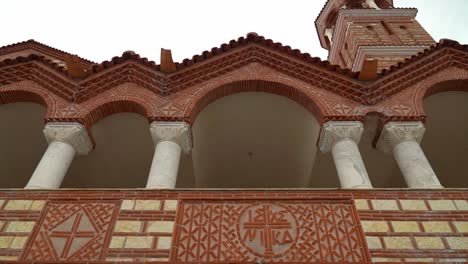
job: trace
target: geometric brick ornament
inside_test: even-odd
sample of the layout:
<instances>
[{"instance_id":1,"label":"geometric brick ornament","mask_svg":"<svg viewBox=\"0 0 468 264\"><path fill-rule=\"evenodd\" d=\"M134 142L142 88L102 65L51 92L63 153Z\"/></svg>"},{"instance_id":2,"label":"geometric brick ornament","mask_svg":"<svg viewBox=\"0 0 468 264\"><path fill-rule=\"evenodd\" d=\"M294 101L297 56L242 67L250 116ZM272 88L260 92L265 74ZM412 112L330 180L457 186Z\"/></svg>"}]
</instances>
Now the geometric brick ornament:
<instances>
[{"instance_id":1,"label":"geometric brick ornament","mask_svg":"<svg viewBox=\"0 0 468 264\"><path fill-rule=\"evenodd\" d=\"M359 225L356 211L350 200L343 200L317 201L229 201L223 202L211 201L183 201L179 211L177 228L173 242L171 261L206 263L231 262L280 262L285 263L296 262L308 263L315 262L370 262L368 250L365 245L363 233Z\"/></svg>"},{"instance_id":2,"label":"geometric brick ornament","mask_svg":"<svg viewBox=\"0 0 468 264\"><path fill-rule=\"evenodd\" d=\"M104 252L105 244L109 239L111 224L117 208L115 202L88 202L84 203L57 201L51 201L47 205L39 226L34 233L30 243L23 255L23 260L46 261L55 261L78 262L100 260Z\"/></svg>"}]
</instances>

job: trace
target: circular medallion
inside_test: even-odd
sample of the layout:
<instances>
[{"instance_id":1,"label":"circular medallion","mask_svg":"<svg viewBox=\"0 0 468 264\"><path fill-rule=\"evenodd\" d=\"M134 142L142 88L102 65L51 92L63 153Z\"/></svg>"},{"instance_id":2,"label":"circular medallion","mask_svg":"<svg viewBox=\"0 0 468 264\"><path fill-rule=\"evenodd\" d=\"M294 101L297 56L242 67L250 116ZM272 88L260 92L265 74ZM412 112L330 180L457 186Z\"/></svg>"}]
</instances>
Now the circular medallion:
<instances>
[{"instance_id":1,"label":"circular medallion","mask_svg":"<svg viewBox=\"0 0 468 264\"><path fill-rule=\"evenodd\" d=\"M239 217L237 227L237 232L238 238L245 247L255 255L268 258L280 256L290 249L296 243L298 232L298 227L296 219L290 211L284 206L276 204L266 203L253 205L246 208Z\"/></svg>"}]
</instances>

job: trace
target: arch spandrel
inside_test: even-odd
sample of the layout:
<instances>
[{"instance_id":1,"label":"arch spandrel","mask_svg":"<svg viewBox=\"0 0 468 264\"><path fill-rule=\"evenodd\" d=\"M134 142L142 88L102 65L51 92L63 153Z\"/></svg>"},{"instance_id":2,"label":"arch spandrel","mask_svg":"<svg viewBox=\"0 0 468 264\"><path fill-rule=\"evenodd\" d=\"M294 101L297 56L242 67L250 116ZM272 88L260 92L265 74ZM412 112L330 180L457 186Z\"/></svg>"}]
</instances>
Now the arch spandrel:
<instances>
[{"instance_id":1,"label":"arch spandrel","mask_svg":"<svg viewBox=\"0 0 468 264\"><path fill-rule=\"evenodd\" d=\"M0 104L14 103L19 102L28 102L37 103L44 106L47 110L44 119L46 120L55 115L58 108L59 108L68 104L68 102L62 98L57 96L40 85L32 81L22 81L16 83L0 86Z\"/></svg>"},{"instance_id":2,"label":"arch spandrel","mask_svg":"<svg viewBox=\"0 0 468 264\"><path fill-rule=\"evenodd\" d=\"M243 67L211 80L183 90L173 95L171 102L171 110L163 112L164 116L174 120L184 120L189 122L193 122L200 111L210 103L222 97L242 92L254 91L271 93L287 97L303 106L307 109L322 123L327 120L336 119L355 119L353 115L355 108L360 108L360 103L356 102L294 78L263 65L259 63L252 63Z\"/></svg>"},{"instance_id":3,"label":"arch spandrel","mask_svg":"<svg viewBox=\"0 0 468 264\"><path fill-rule=\"evenodd\" d=\"M371 112L377 112L387 121L397 120L402 121L419 121L425 119L426 114L423 108L423 102L424 98L433 93L448 91L443 89L436 91L431 90L436 84L444 82L458 80L468 80L468 70L455 67L450 67L419 82L390 97L373 106L366 107L362 110L362 114L365 115Z\"/></svg>"},{"instance_id":4,"label":"arch spandrel","mask_svg":"<svg viewBox=\"0 0 468 264\"><path fill-rule=\"evenodd\" d=\"M102 119L113 114L127 112L131 112L136 113L148 118L157 114L156 106L162 104L163 100L161 97L149 90L132 83L125 83L104 92L90 99L79 104L70 104L66 108L72 110L60 118L65 118L81 120L86 126L90 127Z\"/></svg>"},{"instance_id":5,"label":"arch spandrel","mask_svg":"<svg viewBox=\"0 0 468 264\"><path fill-rule=\"evenodd\" d=\"M418 86L414 96L414 104L419 113L426 114L423 106L423 100L427 97L437 93L451 91L468 91L468 70L455 67L444 70L444 74L429 79L425 82ZM438 85L444 83L452 82L453 81L457 82L461 81L464 85L456 85L457 89L453 86L449 85Z\"/></svg>"}]
</instances>

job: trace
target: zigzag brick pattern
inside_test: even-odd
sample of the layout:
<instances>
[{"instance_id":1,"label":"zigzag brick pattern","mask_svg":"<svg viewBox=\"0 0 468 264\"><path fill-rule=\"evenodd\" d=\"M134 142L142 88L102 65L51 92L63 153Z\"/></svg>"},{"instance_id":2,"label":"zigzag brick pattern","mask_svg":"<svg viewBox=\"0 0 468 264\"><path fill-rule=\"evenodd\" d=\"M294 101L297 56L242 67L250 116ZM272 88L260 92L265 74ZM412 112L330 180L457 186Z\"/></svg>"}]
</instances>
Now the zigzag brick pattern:
<instances>
[{"instance_id":1,"label":"zigzag brick pattern","mask_svg":"<svg viewBox=\"0 0 468 264\"><path fill-rule=\"evenodd\" d=\"M294 262L310 263L315 262L365 262L369 260L363 240L363 235L357 222L356 213L350 200L340 201L277 201L255 202L196 202L186 201L182 204L172 260L177 261L210 263L229 262L256 262L260 261L289 263Z\"/></svg>"},{"instance_id":2,"label":"zigzag brick pattern","mask_svg":"<svg viewBox=\"0 0 468 264\"><path fill-rule=\"evenodd\" d=\"M133 112L143 115L150 121L185 121L191 123L205 106L221 97L241 92L266 92L285 96L304 106L321 122L347 120L363 120L367 114L377 113L383 122L396 121L424 121L426 117L422 104L424 97L440 92L458 90L466 91L467 67L467 47L454 41L444 40L405 62L384 70L375 81L362 82L357 79L357 74L283 46L270 40L252 34L223 46L213 52L207 52L177 65L177 71L169 74L161 72L158 65L151 63L135 54L126 54L88 69L86 78L76 79L68 78L66 68L55 64L43 55L51 56L63 62L61 52L33 42L27 42L1 48L0 65L0 104L26 101L39 103L47 107L46 122L80 122L88 128L106 116L122 112ZM32 45L36 48L30 53L23 53L24 49ZM9 58L15 52L25 57ZM90 62L82 60L83 65L90 66Z\"/></svg>"}]
</instances>

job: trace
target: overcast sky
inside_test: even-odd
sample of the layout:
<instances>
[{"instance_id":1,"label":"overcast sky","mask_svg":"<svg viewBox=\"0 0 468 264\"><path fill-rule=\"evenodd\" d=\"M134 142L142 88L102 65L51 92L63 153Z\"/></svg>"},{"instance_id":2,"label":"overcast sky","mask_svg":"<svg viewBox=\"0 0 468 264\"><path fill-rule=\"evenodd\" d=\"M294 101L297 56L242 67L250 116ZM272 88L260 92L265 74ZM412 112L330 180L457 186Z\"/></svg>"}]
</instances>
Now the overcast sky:
<instances>
[{"instance_id":1,"label":"overcast sky","mask_svg":"<svg viewBox=\"0 0 468 264\"><path fill-rule=\"evenodd\" d=\"M292 0L288 1L266 0L237 0L233 1L207 0L148 1L144 0L121 1L87 0L73 1L53 0L2 0L0 4L0 46L32 39L97 62L110 59L114 56L120 56L125 50L132 50L143 56L159 63L160 48L171 49L175 61L180 61L251 32L255 32L266 37L326 60L327 52L320 47L316 33L314 22L326 0ZM452 38L464 44L468 43L468 17L468 0L393 0L396 7L415 7L419 9L418 20L437 41L442 38Z\"/></svg>"}]
</instances>

